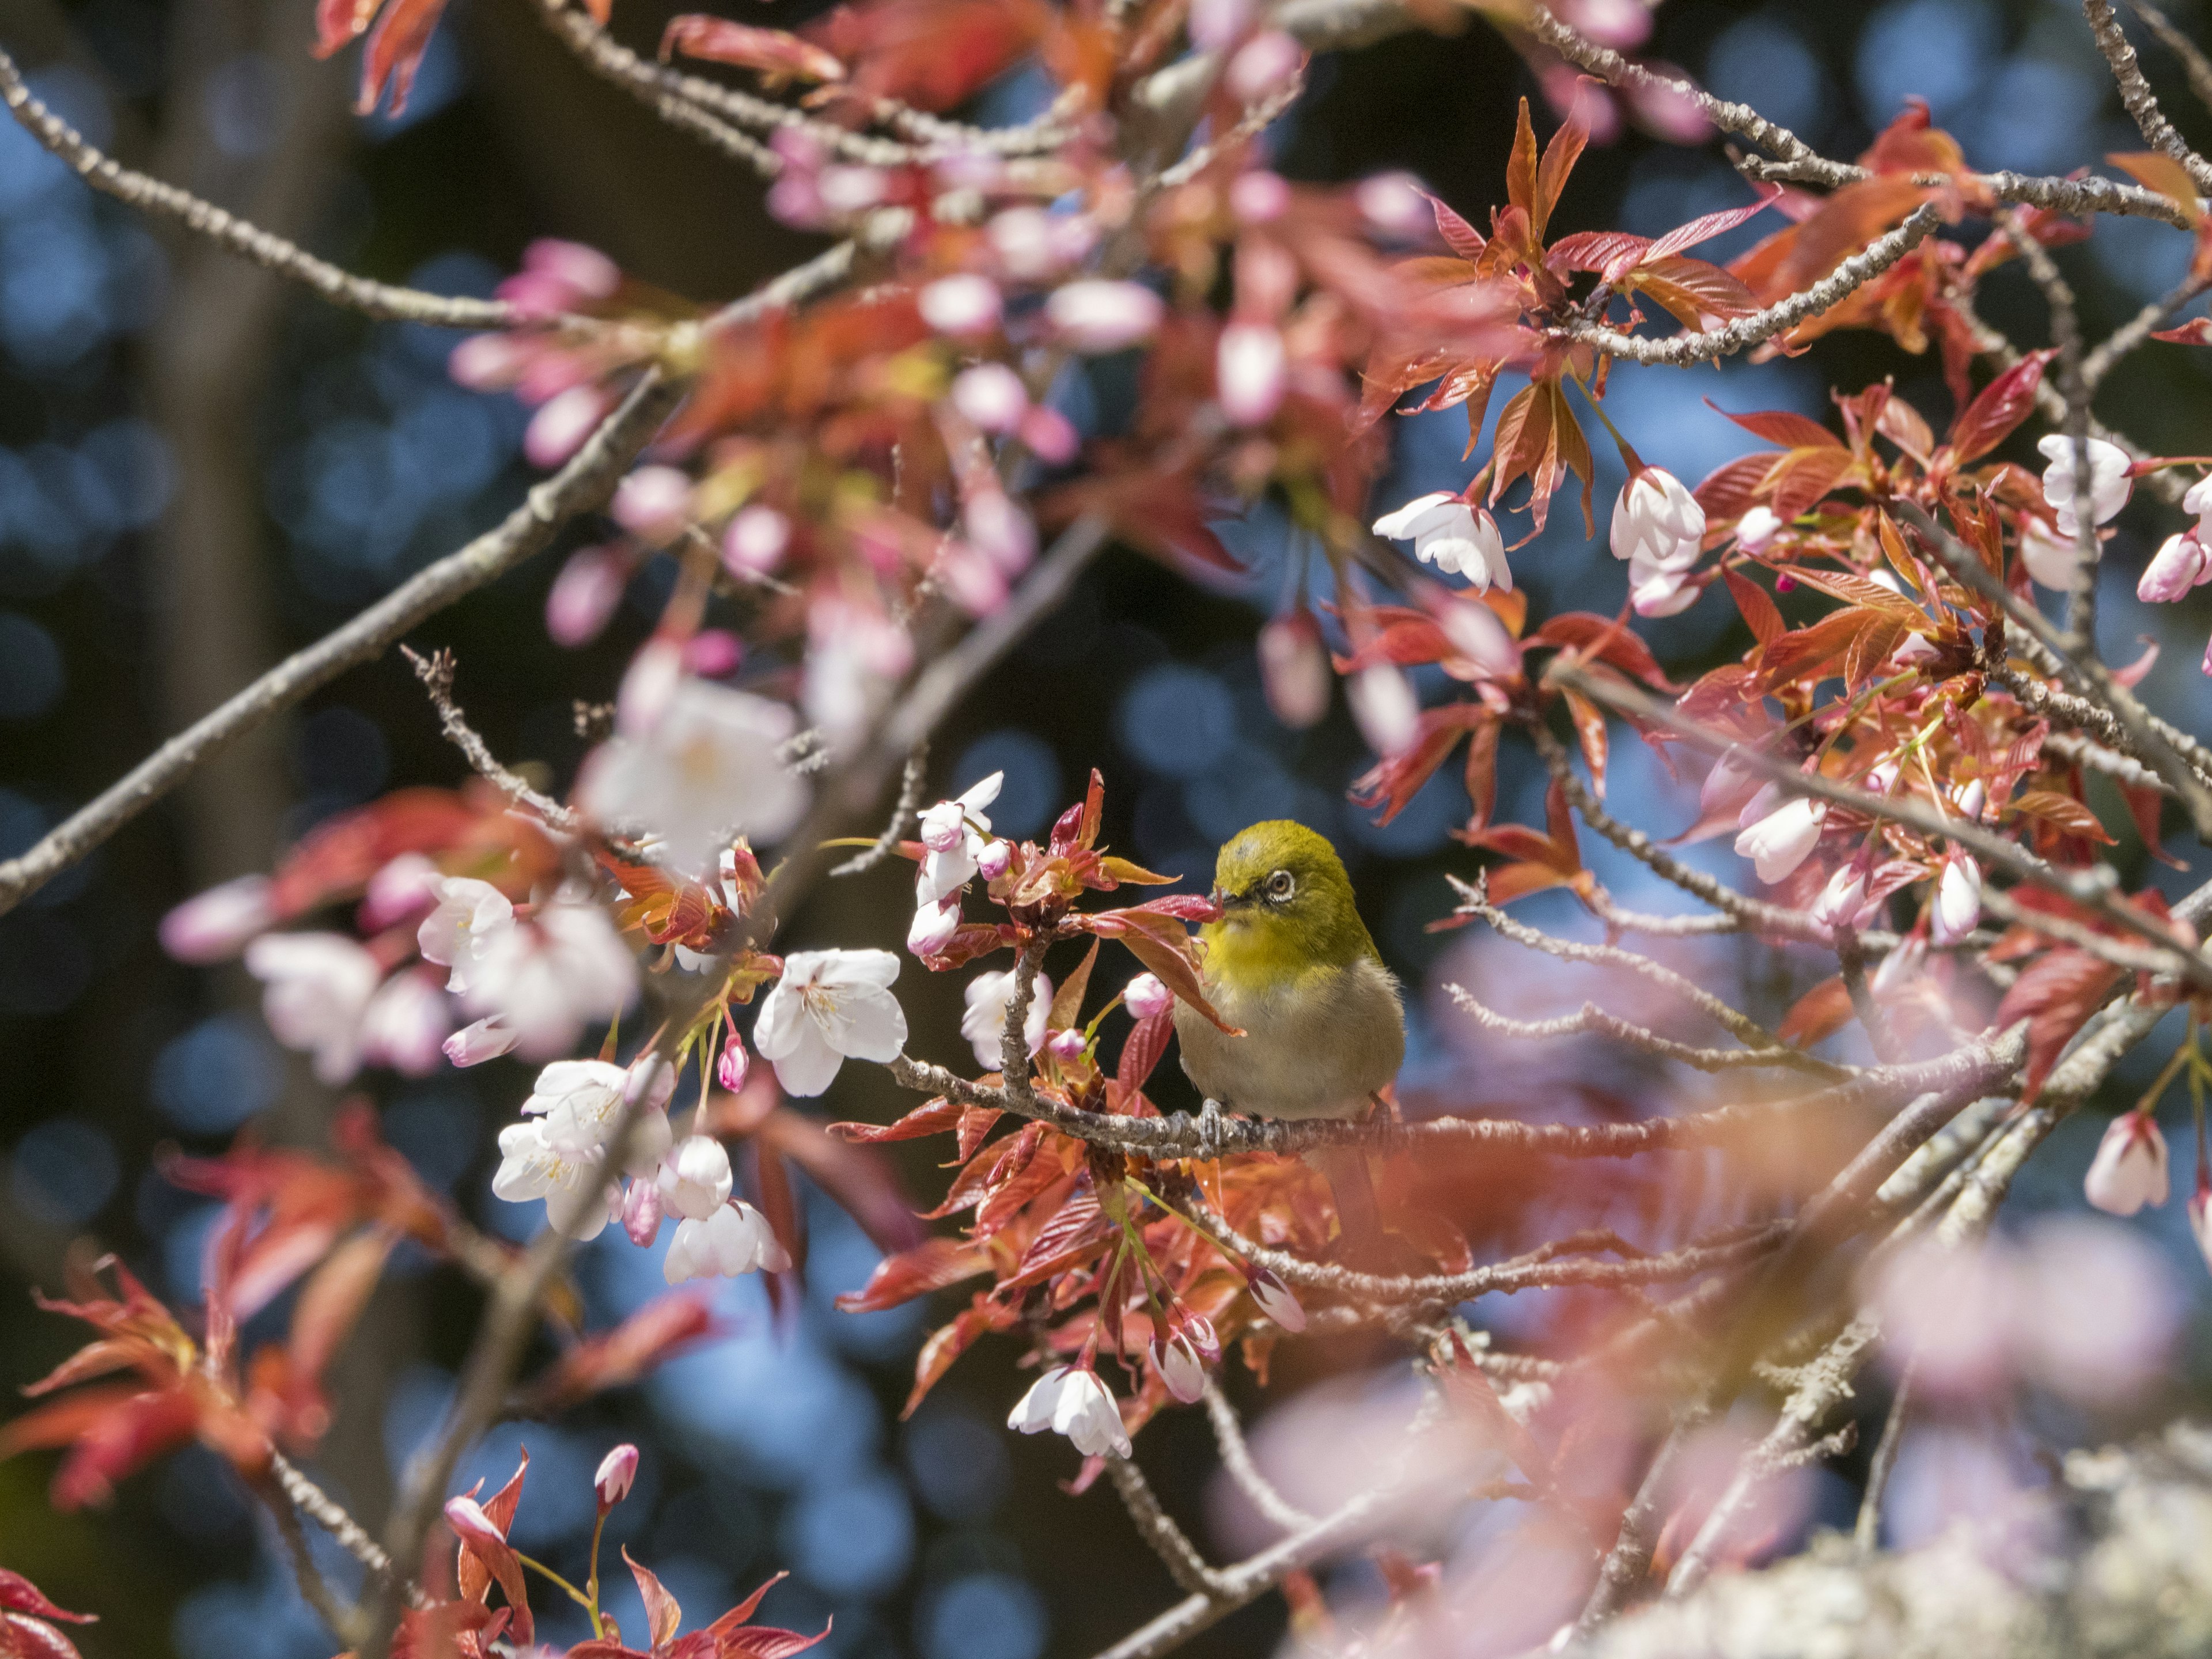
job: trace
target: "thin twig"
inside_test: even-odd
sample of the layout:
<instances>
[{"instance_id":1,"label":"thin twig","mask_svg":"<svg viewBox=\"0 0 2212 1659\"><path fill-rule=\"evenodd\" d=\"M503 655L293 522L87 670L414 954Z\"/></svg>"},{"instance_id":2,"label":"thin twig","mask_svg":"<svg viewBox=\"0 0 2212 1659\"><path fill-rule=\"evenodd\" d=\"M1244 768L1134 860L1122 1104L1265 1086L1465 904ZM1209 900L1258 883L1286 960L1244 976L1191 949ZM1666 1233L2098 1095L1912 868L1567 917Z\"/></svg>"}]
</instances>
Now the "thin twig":
<instances>
[{"instance_id":1,"label":"thin twig","mask_svg":"<svg viewBox=\"0 0 2212 1659\"><path fill-rule=\"evenodd\" d=\"M580 826L580 816L539 791L497 760L483 738L470 725L452 695L456 662L450 650L435 650L427 658L403 643L398 649L416 672L441 720L443 735L460 750L474 770L518 803L527 805L551 827L568 832Z\"/></svg>"},{"instance_id":2,"label":"thin twig","mask_svg":"<svg viewBox=\"0 0 2212 1659\"><path fill-rule=\"evenodd\" d=\"M1897 1458L1911 1410L1916 1364L1909 1359L1899 1375L1881 1432L1871 1457L1854 1529L1854 1545L1863 1553L1870 1555L1878 1547L1881 1514L1887 1487Z\"/></svg>"},{"instance_id":3,"label":"thin twig","mask_svg":"<svg viewBox=\"0 0 2212 1659\"><path fill-rule=\"evenodd\" d=\"M2129 0L2130 5L2160 41L2180 61L2191 92L2207 109L2212 109L2212 60L2158 8L2146 0Z\"/></svg>"},{"instance_id":4,"label":"thin twig","mask_svg":"<svg viewBox=\"0 0 2212 1659\"><path fill-rule=\"evenodd\" d=\"M261 1490L258 1495L282 1541L301 1598L340 1641L353 1642L359 1640L362 1610L343 1599L326 1581L315 1560L295 1510L282 1493Z\"/></svg>"},{"instance_id":5,"label":"thin twig","mask_svg":"<svg viewBox=\"0 0 2212 1659\"><path fill-rule=\"evenodd\" d=\"M2212 165L2187 144L2164 114L2141 69L2133 46L2129 43L2108 0L2083 0L2083 11L2118 88L2122 101L2151 148L2183 166L2200 195L2212 195Z\"/></svg>"},{"instance_id":6,"label":"thin twig","mask_svg":"<svg viewBox=\"0 0 2212 1659\"><path fill-rule=\"evenodd\" d=\"M1698 1048L1676 1042L1602 1011L1593 1002L1586 1001L1577 1012L1540 1021L1526 1021L1506 1016L1488 1007L1462 986L1450 982L1444 989L1482 1028L1511 1038L1535 1040L1595 1033L1615 1039L1658 1058L1674 1060L1707 1073L1754 1067L1794 1066L1793 1050L1747 1048L1734 1050Z\"/></svg>"},{"instance_id":7,"label":"thin twig","mask_svg":"<svg viewBox=\"0 0 2212 1659\"><path fill-rule=\"evenodd\" d=\"M900 794L890 817L874 844L829 871L832 878L854 875L871 870L890 857L920 811L926 787L928 744L919 746L907 759Z\"/></svg>"},{"instance_id":8,"label":"thin twig","mask_svg":"<svg viewBox=\"0 0 2212 1659\"><path fill-rule=\"evenodd\" d=\"M1289 1503L1260 1470L1253 1458L1235 1408L1211 1374L1206 1378L1204 1401L1220 1453L1223 1468L1261 1515L1287 1533L1314 1525L1314 1517Z\"/></svg>"},{"instance_id":9,"label":"thin twig","mask_svg":"<svg viewBox=\"0 0 2212 1659\"><path fill-rule=\"evenodd\" d=\"M1700 1400L1684 1407L1678 1413L1621 1518L1618 1532L1600 1567L1597 1579L1574 1626L1574 1638L1583 1642L1618 1613L1644 1581L1650 1571L1668 1504L1674 1500L1673 1486L1677 1467L1691 1437L1711 1419L1711 1407Z\"/></svg>"},{"instance_id":10,"label":"thin twig","mask_svg":"<svg viewBox=\"0 0 2212 1659\"><path fill-rule=\"evenodd\" d=\"M434 563L313 646L295 654L160 748L116 783L21 855L0 864L0 915L82 858L188 776L204 761L297 702L346 669L374 658L425 619L502 574L546 545L562 523L607 501L621 472L651 439L682 398L682 386L650 370L572 459L556 475L539 483L496 528Z\"/></svg>"},{"instance_id":11,"label":"thin twig","mask_svg":"<svg viewBox=\"0 0 2212 1659\"><path fill-rule=\"evenodd\" d=\"M1140 1536L1159 1557L1180 1588L1212 1601L1223 1590L1222 1576L1209 1565L1191 1540L1164 1510L1137 1464L1130 1458L1110 1455L1105 1459L1106 1471L1122 1499Z\"/></svg>"}]
</instances>

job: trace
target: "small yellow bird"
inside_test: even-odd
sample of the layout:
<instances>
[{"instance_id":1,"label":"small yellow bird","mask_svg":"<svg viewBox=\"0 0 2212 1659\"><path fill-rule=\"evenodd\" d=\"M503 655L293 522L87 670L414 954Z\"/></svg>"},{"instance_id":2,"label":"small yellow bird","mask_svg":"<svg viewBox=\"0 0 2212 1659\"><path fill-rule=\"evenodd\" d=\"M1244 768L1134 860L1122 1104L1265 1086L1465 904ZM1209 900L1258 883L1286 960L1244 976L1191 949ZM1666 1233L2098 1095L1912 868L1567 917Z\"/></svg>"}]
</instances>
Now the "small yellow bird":
<instances>
[{"instance_id":1,"label":"small yellow bird","mask_svg":"<svg viewBox=\"0 0 2212 1659\"><path fill-rule=\"evenodd\" d=\"M1201 928L1203 988L1225 1023L1246 1033L1233 1037L1180 1001L1174 1014L1184 1072L1206 1098L1210 1121L1222 1108L1271 1118L1358 1117L1395 1077L1405 1056L1405 1026L1400 984L1383 963L1360 915L1343 863L1328 839L1295 821L1276 820L1253 824L1224 843L1218 857L1214 891L1225 914ZM1316 1160L1336 1189L1347 1236L1378 1236L1363 1153Z\"/></svg>"}]
</instances>

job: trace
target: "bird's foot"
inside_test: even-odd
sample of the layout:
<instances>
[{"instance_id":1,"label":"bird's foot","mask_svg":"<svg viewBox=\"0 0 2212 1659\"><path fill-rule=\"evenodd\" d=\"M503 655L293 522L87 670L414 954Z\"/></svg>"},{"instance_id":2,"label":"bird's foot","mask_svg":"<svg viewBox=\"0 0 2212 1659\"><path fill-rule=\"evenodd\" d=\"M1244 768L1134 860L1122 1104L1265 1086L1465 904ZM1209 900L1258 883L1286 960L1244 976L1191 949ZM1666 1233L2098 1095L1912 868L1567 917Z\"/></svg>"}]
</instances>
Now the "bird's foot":
<instances>
[{"instance_id":1,"label":"bird's foot","mask_svg":"<svg viewBox=\"0 0 2212 1659\"><path fill-rule=\"evenodd\" d=\"M1221 1155L1221 1144L1224 1122L1224 1109L1218 1101L1209 1097L1204 1100L1197 1121L1199 1141L1199 1158L1204 1162L1217 1162Z\"/></svg>"}]
</instances>

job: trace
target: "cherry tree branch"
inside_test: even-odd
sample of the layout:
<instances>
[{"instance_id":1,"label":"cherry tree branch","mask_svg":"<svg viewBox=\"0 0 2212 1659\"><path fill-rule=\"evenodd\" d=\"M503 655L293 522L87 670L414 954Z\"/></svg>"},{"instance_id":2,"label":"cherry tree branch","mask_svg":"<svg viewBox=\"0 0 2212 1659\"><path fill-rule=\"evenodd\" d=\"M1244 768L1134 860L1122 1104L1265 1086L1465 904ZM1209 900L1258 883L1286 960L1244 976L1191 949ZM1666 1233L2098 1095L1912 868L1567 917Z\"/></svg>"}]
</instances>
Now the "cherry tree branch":
<instances>
[{"instance_id":1,"label":"cherry tree branch","mask_svg":"<svg viewBox=\"0 0 2212 1659\"><path fill-rule=\"evenodd\" d=\"M2108 0L2083 0L2082 10L2118 87L2124 105L2136 122L2148 144L2182 166L2201 195L2212 195L2212 165L2189 146L2164 114L2141 69L2134 48L2128 40Z\"/></svg>"},{"instance_id":2,"label":"cherry tree branch","mask_svg":"<svg viewBox=\"0 0 2212 1659\"><path fill-rule=\"evenodd\" d=\"M402 643L398 649L415 672L440 719L443 735L459 750L475 771L518 804L527 806L551 827L564 831L574 830L582 823L580 815L539 791L499 761L483 738L469 724L452 694L456 663L451 652L439 649L427 658Z\"/></svg>"},{"instance_id":3,"label":"cherry tree branch","mask_svg":"<svg viewBox=\"0 0 2212 1659\"><path fill-rule=\"evenodd\" d=\"M373 659L422 622L514 568L544 547L562 523L606 501L620 476L680 402L682 386L650 369L565 467L530 490L524 502L494 529L429 566L313 646L295 653L155 751L131 771L21 854L0 864L0 914L3 914L93 850L188 776L202 762L297 702L349 667Z\"/></svg>"},{"instance_id":4,"label":"cherry tree branch","mask_svg":"<svg viewBox=\"0 0 2212 1659\"><path fill-rule=\"evenodd\" d=\"M1698 1048L1679 1042L1604 1012L1594 1002L1587 1001L1574 1013L1539 1021L1519 1020L1492 1010L1458 983L1449 983L1444 988L1458 1006L1484 1030L1516 1039L1537 1040L1593 1034L1610 1037L1657 1058L1674 1060L1707 1073L1758 1067L1793 1066L1797 1064L1795 1050L1749 1048L1733 1050Z\"/></svg>"},{"instance_id":5,"label":"cherry tree branch","mask_svg":"<svg viewBox=\"0 0 2212 1659\"><path fill-rule=\"evenodd\" d=\"M1180 1589L1210 1601L1225 1589L1224 1577L1208 1565L1201 1553L1174 1520L1165 1513L1138 1465L1132 1459L1109 1454L1104 1461L1107 1472L1141 1537L1158 1556Z\"/></svg>"},{"instance_id":6,"label":"cherry tree branch","mask_svg":"<svg viewBox=\"0 0 2212 1659\"><path fill-rule=\"evenodd\" d=\"M1260 1470L1254 1460L1235 1408L1219 1386L1218 1379L1209 1372L1203 1400L1219 1451L1223 1468L1264 1517L1285 1532L1294 1532L1314 1525L1314 1517L1288 1502Z\"/></svg>"}]
</instances>

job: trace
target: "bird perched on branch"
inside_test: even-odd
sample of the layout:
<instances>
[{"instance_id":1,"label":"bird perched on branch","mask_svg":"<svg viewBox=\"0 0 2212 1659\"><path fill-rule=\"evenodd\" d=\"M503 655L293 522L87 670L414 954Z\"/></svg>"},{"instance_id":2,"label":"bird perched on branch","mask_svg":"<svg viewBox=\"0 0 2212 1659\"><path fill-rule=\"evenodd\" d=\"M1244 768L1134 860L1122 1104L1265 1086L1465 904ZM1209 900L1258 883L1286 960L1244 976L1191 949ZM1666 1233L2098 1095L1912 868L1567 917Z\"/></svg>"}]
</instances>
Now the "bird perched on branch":
<instances>
[{"instance_id":1,"label":"bird perched on branch","mask_svg":"<svg viewBox=\"0 0 2212 1659\"><path fill-rule=\"evenodd\" d=\"M1184 1003L1175 1007L1182 1068L1204 1097L1210 1129L1224 1108L1270 1119L1356 1118L1365 1115L1400 1069L1406 1044L1400 984L1383 963L1358 910L1345 867L1329 840L1297 822L1275 820L1253 824L1224 843L1218 857L1214 891L1224 915L1201 928L1203 988L1224 1022L1244 1034L1232 1036ZM1347 1239L1378 1240L1380 1231L1363 1151L1347 1147L1323 1149L1313 1160L1332 1181Z\"/></svg>"}]
</instances>

